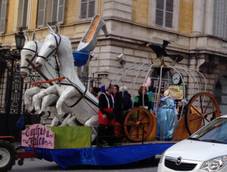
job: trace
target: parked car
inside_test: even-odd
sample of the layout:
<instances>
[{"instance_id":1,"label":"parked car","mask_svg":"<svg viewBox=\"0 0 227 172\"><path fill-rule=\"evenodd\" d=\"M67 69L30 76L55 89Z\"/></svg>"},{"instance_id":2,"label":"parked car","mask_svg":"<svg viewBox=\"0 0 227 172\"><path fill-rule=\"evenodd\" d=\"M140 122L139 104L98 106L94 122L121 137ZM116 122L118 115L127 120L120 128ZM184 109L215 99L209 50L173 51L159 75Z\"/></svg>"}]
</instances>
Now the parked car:
<instances>
[{"instance_id":1,"label":"parked car","mask_svg":"<svg viewBox=\"0 0 227 172\"><path fill-rule=\"evenodd\" d=\"M204 127L199 130L187 139L184 140L177 143L165 151L160 160L158 168L158 172L181 172L185 171L190 172L227 172L227 115L218 118L214 120Z\"/></svg>"}]
</instances>

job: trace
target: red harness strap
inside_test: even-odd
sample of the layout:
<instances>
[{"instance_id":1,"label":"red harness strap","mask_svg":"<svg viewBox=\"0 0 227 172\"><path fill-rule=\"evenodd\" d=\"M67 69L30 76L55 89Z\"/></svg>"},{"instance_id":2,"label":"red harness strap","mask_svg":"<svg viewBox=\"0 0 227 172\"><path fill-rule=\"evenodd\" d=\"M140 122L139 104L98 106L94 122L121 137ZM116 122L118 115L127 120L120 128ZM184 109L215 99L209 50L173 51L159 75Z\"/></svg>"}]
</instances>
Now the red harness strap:
<instances>
[{"instance_id":1,"label":"red harness strap","mask_svg":"<svg viewBox=\"0 0 227 172\"><path fill-rule=\"evenodd\" d=\"M65 77L60 77L56 78L48 80L44 80L33 82L32 81L32 86L39 86L46 83L50 83L58 81L61 81L65 79Z\"/></svg>"}]
</instances>

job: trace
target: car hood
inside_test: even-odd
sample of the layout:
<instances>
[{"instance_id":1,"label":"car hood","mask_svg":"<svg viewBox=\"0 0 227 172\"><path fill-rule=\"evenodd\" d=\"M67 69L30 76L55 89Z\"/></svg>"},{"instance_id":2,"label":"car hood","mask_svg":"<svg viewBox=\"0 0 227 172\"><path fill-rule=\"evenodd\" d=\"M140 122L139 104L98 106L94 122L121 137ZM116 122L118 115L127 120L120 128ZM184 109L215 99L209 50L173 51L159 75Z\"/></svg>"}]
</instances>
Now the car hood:
<instances>
[{"instance_id":1,"label":"car hood","mask_svg":"<svg viewBox=\"0 0 227 172\"><path fill-rule=\"evenodd\" d=\"M190 140L185 140L181 141L171 147L165 152L165 156L168 156L176 158L181 157L186 160L205 161L219 156L226 155L227 155L227 144L223 144L215 143L205 142Z\"/></svg>"}]
</instances>

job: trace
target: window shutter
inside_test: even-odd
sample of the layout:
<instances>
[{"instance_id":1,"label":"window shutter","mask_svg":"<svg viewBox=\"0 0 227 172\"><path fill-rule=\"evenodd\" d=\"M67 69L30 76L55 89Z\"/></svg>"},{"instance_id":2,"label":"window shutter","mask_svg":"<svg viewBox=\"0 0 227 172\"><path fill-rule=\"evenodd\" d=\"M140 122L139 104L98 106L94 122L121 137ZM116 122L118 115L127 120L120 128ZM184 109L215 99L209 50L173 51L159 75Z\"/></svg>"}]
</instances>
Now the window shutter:
<instances>
[{"instance_id":1,"label":"window shutter","mask_svg":"<svg viewBox=\"0 0 227 172\"><path fill-rule=\"evenodd\" d=\"M224 16L223 14L224 17L223 22L223 26L224 38L227 39L227 1L225 0L224 4L225 2L224 7Z\"/></svg>"},{"instance_id":2,"label":"window shutter","mask_svg":"<svg viewBox=\"0 0 227 172\"><path fill-rule=\"evenodd\" d=\"M22 15L21 18L22 16L21 21L21 25L19 26L24 27L28 26L27 25L27 16L28 4L28 0L23 0L22 6L23 4L22 9L24 10L20 12L22 12Z\"/></svg>"},{"instance_id":3,"label":"window shutter","mask_svg":"<svg viewBox=\"0 0 227 172\"><path fill-rule=\"evenodd\" d=\"M65 0L58 0L58 9L57 16L57 20L59 23L63 23L64 21L64 16L65 4Z\"/></svg>"},{"instance_id":4,"label":"window shutter","mask_svg":"<svg viewBox=\"0 0 227 172\"><path fill-rule=\"evenodd\" d=\"M7 8L7 0L1 0L0 3L1 1L0 8L1 6L0 11L0 33L4 33L5 32L6 22Z\"/></svg>"},{"instance_id":5,"label":"window shutter","mask_svg":"<svg viewBox=\"0 0 227 172\"><path fill-rule=\"evenodd\" d=\"M225 8L226 4L225 0L215 0L214 15L214 35L219 37L223 37L224 35L224 21L226 17L225 12Z\"/></svg>"},{"instance_id":6,"label":"window shutter","mask_svg":"<svg viewBox=\"0 0 227 172\"><path fill-rule=\"evenodd\" d=\"M163 10L164 8L164 0L156 0L156 8L159 9Z\"/></svg>"},{"instance_id":7,"label":"window shutter","mask_svg":"<svg viewBox=\"0 0 227 172\"><path fill-rule=\"evenodd\" d=\"M21 27L22 25L23 11L23 6L24 0L19 0L19 4L18 13L18 24L17 22L18 27Z\"/></svg>"},{"instance_id":8,"label":"window shutter","mask_svg":"<svg viewBox=\"0 0 227 172\"><path fill-rule=\"evenodd\" d=\"M173 0L166 0L166 11L173 12Z\"/></svg>"},{"instance_id":9,"label":"window shutter","mask_svg":"<svg viewBox=\"0 0 227 172\"><path fill-rule=\"evenodd\" d=\"M164 8L164 0L156 0L156 12L155 23L158 25L163 26L163 22Z\"/></svg>"},{"instance_id":10,"label":"window shutter","mask_svg":"<svg viewBox=\"0 0 227 172\"><path fill-rule=\"evenodd\" d=\"M93 17L95 14L95 0L90 0L88 6L88 17Z\"/></svg>"},{"instance_id":11,"label":"window shutter","mask_svg":"<svg viewBox=\"0 0 227 172\"><path fill-rule=\"evenodd\" d=\"M45 24L45 14L46 0L39 0L38 7L38 18L37 25L40 26L44 26Z\"/></svg>"},{"instance_id":12,"label":"window shutter","mask_svg":"<svg viewBox=\"0 0 227 172\"><path fill-rule=\"evenodd\" d=\"M155 23L160 26L166 27L170 27L171 28L173 24L173 6L174 0L156 0L156 10Z\"/></svg>"},{"instance_id":13,"label":"window shutter","mask_svg":"<svg viewBox=\"0 0 227 172\"><path fill-rule=\"evenodd\" d=\"M165 19L165 26L168 27L172 27L173 19L173 0L166 0L166 4Z\"/></svg>"},{"instance_id":14,"label":"window shutter","mask_svg":"<svg viewBox=\"0 0 227 172\"><path fill-rule=\"evenodd\" d=\"M57 22L57 16L58 4L58 0L52 0L51 7L51 21L49 22Z\"/></svg>"},{"instance_id":15,"label":"window shutter","mask_svg":"<svg viewBox=\"0 0 227 172\"><path fill-rule=\"evenodd\" d=\"M80 14L80 18L86 18L87 16L87 4L88 4L87 0L81 0L81 7Z\"/></svg>"}]
</instances>

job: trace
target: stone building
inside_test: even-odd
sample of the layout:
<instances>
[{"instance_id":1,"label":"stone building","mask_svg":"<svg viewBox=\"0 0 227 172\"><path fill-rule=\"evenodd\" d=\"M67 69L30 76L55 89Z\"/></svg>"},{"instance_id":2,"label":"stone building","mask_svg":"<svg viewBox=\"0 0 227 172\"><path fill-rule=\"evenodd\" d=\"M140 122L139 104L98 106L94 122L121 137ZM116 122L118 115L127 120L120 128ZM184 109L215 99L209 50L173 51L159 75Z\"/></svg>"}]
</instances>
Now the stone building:
<instances>
[{"instance_id":1,"label":"stone building","mask_svg":"<svg viewBox=\"0 0 227 172\"><path fill-rule=\"evenodd\" d=\"M207 77L207 89L214 92L217 96L223 112L227 112L227 59L226 61L227 53L227 26L225 22L227 17L227 2L224 0L0 0L0 41L3 46L14 46L14 33L18 31L18 27L27 27L28 32L36 31L36 39L43 39L47 33L46 23L51 22L57 22L60 26L61 34L65 35L70 37L74 48L76 48L81 37L88 27L91 19L96 13L102 15L106 22L109 35L107 38L100 34L97 45L94 51L94 56L89 63L88 70L89 76L96 77L105 77L115 82L121 81L128 86L131 91L135 93L139 85L143 83L145 72L143 69L136 67L128 72L127 76L121 77L125 71L118 57L123 52L123 58L128 66L137 63L139 67L142 64L156 63L156 56L152 50L144 45L148 42L157 43L161 44L163 40L167 40L171 43L167 48L170 53L178 53L185 57L179 64L184 68L200 71ZM184 80L187 84L187 95L190 96L199 89L193 86L195 81L191 79L184 74ZM204 83L201 83L199 74L195 74L198 79L199 87L204 88Z\"/></svg>"}]
</instances>

